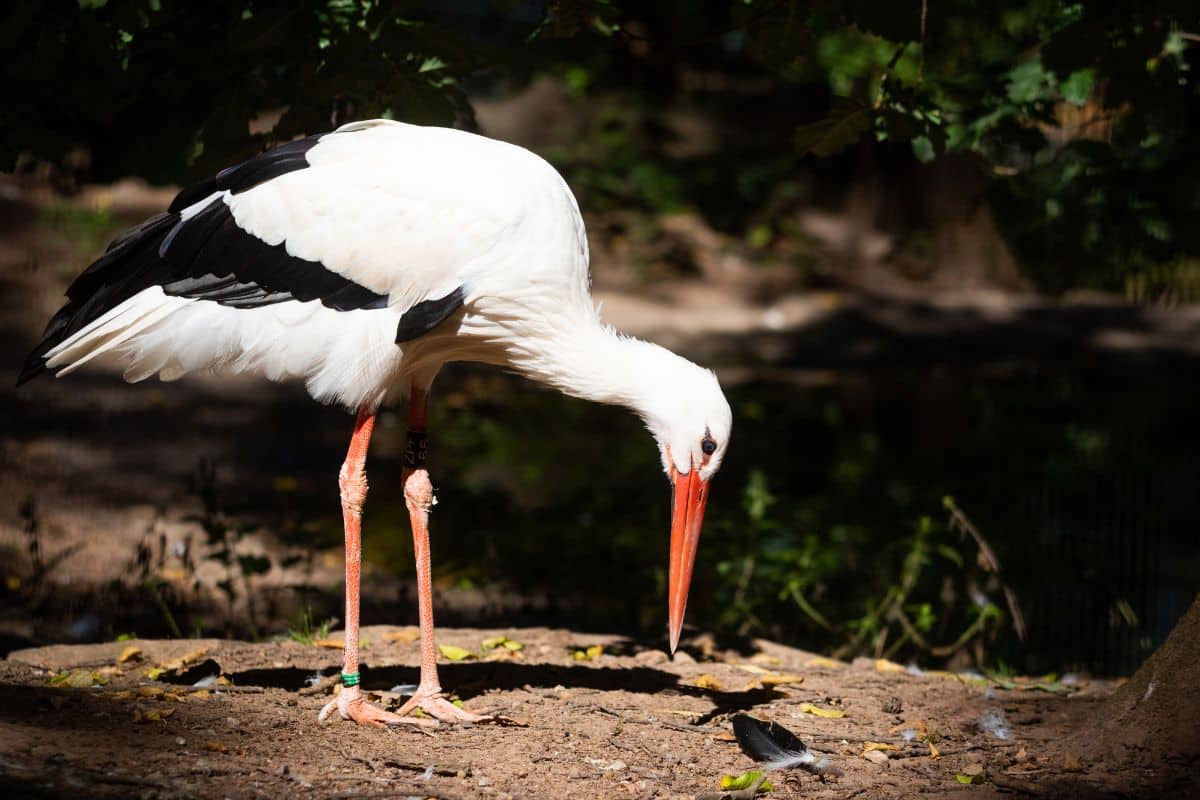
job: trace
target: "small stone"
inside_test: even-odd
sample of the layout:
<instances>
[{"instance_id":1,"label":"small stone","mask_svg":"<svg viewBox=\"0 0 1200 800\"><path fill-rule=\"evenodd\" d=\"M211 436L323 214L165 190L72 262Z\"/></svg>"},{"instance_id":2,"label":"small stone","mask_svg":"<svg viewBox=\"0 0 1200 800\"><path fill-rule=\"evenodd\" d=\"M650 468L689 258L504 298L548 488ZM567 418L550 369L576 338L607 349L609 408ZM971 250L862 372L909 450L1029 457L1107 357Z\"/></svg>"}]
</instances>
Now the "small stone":
<instances>
[{"instance_id":1,"label":"small stone","mask_svg":"<svg viewBox=\"0 0 1200 800\"><path fill-rule=\"evenodd\" d=\"M676 664L683 664L688 665L695 664L697 660L685 651L678 651L674 654L673 659Z\"/></svg>"},{"instance_id":2,"label":"small stone","mask_svg":"<svg viewBox=\"0 0 1200 800\"><path fill-rule=\"evenodd\" d=\"M637 653L634 657L634 661L639 664L651 666L666 663L669 659L667 653L661 650L652 649Z\"/></svg>"},{"instance_id":3,"label":"small stone","mask_svg":"<svg viewBox=\"0 0 1200 800\"><path fill-rule=\"evenodd\" d=\"M871 750L866 752L862 756L863 758L876 764L885 764L889 759L885 752L878 750Z\"/></svg>"},{"instance_id":4,"label":"small stone","mask_svg":"<svg viewBox=\"0 0 1200 800\"><path fill-rule=\"evenodd\" d=\"M178 746L185 746L187 742L183 737L176 737L175 742Z\"/></svg>"},{"instance_id":5,"label":"small stone","mask_svg":"<svg viewBox=\"0 0 1200 800\"><path fill-rule=\"evenodd\" d=\"M490 785L491 783L490 779L485 776L481 776L478 780L478 785L481 787L485 787Z\"/></svg>"},{"instance_id":6,"label":"small stone","mask_svg":"<svg viewBox=\"0 0 1200 800\"><path fill-rule=\"evenodd\" d=\"M903 710L903 704L901 698L896 696L892 696L882 704L882 712L889 714L900 714Z\"/></svg>"},{"instance_id":7,"label":"small stone","mask_svg":"<svg viewBox=\"0 0 1200 800\"><path fill-rule=\"evenodd\" d=\"M622 760L616 760L607 765L606 769L612 771L622 771L626 769L627 765Z\"/></svg>"},{"instance_id":8,"label":"small stone","mask_svg":"<svg viewBox=\"0 0 1200 800\"><path fill-rule=\"evenodd\" d=\"M981 762L975 761L966 764L961 770L962 773L971 776L979 776L984 774L985 770L984 766Z\"/></svg>"},{"instance_id":9,"label":"small stone","mask_svg":"<svg viewBox=\"0 0 1200 800\"><path fill-rule=\"evenodd\" d=\"M1083 766L1078 756L1070 752L1064 753L1063 762L1063 770L1069 772L1079 772L1083 771Z\"/></svg>"}]
</instances>

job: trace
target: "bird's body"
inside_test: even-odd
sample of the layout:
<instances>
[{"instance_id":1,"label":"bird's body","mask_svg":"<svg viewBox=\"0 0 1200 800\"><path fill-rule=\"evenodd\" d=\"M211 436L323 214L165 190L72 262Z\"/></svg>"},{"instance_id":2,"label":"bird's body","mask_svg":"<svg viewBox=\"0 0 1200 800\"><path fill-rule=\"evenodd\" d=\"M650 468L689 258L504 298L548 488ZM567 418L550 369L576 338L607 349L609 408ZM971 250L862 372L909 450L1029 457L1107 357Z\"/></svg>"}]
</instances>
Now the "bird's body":
<instances>
[{"instance_id":1,"label":"bird's body","mask_svg":"<svg viewBox=\"0 0 1200 800\"><path fill-rule=\"evenodd\" d=\"M347 533L347 630L345 674L354 676L339 706L343 715L370 722L398 722L357 699L358 524L365 493L365 451L378 406L410 396L410 439L403 487L413 521L422 609L422 708L442 718L462 717L438 697L429 598L427 519L433 493L424 468L425 407L434 376L448 361L475 361L502 366L584 399L628 406L644 419L657 440L676 492L671 558L671 639L677 642L708 484L724 456L731 420L714 375L654 344L622 336L602 324L589 294L586 232L575 199L560 175L541 158L521 148L468 133L380 120L346 125L332 133L288 143L181 192L168 211L125 233L68 288L68 302L51 321L20 377L22 382L48 369L63 375L95 359L116 359L131 382L155 375L169 381L198 370L302 380L312 397L357 411L359 419L340 480Z\"/></svg>"},{"instance_id":2,"label":"bird's body","mask_svg":"<svg viewBox=\"0 0 1200 800\"><path fill-rule=\"evenodd\" d=\"M156 375L168 381L195 370L260 373L270 378L302 380L313 398L357 409L403 398L413 374L428 374L449 359L504 363L506 341L526 334L510 325L524 319L530 306L547 305L543 312L578 317L571 324L595 324L596 317L588 297L586 237L574 199L562 179L546 162L522 148L458 131L381 121L347 126L312 143L303 155L308 164L237 192L217 190L176 211L147 236L156 250L180 221L180 230L161 252L165 263L139 292L82 327L48 352L47 366L68 372L98 354L122 359L129 381ZM285 277L269 288L292 292L292 298L253 306L164 292L172 260L204 255L205 243L186 240L193 226L200 236L210 207L231 218L228 250L253 259L258 249L282 250L279 261L301 260L315 266L316 276L293 276L294 283L307 283L318 296L307 300ZM462 323L446 334L396 344L397 328L404 314L421 302L444 297L464 287ZM319 283L329 277L340 278L331 291L350 283L383 300L370 307L335 308L322 302ZM216 262L200 268L232 268L231 277L241 278L236 264ZM114 265L112 282L127 277Z\"/></svg>"}]
</instances>

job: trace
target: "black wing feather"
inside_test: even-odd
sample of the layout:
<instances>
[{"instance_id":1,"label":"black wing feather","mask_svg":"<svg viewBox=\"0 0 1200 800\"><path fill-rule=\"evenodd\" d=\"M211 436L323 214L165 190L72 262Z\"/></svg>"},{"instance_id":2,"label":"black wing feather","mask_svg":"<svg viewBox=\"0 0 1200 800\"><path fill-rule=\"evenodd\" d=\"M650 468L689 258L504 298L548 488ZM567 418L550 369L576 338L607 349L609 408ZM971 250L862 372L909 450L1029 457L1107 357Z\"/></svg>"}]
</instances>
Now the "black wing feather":
<instances>
[{"instance_id":1,"label":"black wing feather","mask_svg":"<svg viewBox=\"0 0 1200 800\"><path fill-rule=\"evenodd\" d=\"M398 324L395 341L397 344L415 339L428 332L447 319L464 304L466 286L460 286L445 297L423 301L416 304L403 314Z\"/></svg>"},{"instance_id":2,"label":"black wing feather","mask_svg":"<svg viewBox=\"0 0 1200 800\"><path fill-rule=\"evenodd\" d=\"M220 191L241 193L274 178L309 166L306 154L320 139L315 136L282 145L180 192L166 211L120 234L101 257L82 272L67 290L67 303L50 320L39 343L29 355L18 378L18 386L44 371L45 353L93 321L147 288L160 285L165 293L245 309L283 302L320 300L325 306L338 310L387 308L388 298L325 268L321 263L290 256L284 244L270 245L238 227L227 204L218 198L184 221L179 212Z\"/></svg>"}]
</instances>

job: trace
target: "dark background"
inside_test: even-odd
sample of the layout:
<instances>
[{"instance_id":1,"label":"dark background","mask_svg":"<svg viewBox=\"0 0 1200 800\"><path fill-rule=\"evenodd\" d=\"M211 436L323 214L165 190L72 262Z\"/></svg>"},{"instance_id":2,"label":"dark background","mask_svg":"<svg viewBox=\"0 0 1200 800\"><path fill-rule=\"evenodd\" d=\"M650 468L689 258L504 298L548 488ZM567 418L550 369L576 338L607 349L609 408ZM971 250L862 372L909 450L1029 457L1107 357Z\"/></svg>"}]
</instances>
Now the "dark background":
<instances>
[{"instance_id":1,"label":"dark background","mask_svg":"<svg viewBox=\"0 0 1200 800\"><path fill-rule=\"evenodd\" d=\"M734 445L713 491L688 622L730 637L766 636L813 649L1004 671L1130 673L1161 641L1197 591L1197 294L1200 288L1194 67L1200 31L1192 3L973 3L685 2L209 3L14 2L0 22L6 86L0 113L5 361L14 372L65 285L121 229L169 202L170 190L288 138L374 115L471 129L530 147L563 171L588 219L597 291L618 323L717 368L735 411ZM296 387L200 382L126 388L102 371L4 393L4 617L8 642L202 632L258 637L295 632L341 613L335 559L341 542L334 479L351 423L340 411L313 406ZM477 367L452 365L440 379L432 417L438 496L434 547L440 620L550 624L661 635L668 494L651 441L625 412L575 402ZM373 455L366 556L379 572L367 619L408 615L411 557L398 481L400 428L385 421Z\"/></svg>"}]
</instances>

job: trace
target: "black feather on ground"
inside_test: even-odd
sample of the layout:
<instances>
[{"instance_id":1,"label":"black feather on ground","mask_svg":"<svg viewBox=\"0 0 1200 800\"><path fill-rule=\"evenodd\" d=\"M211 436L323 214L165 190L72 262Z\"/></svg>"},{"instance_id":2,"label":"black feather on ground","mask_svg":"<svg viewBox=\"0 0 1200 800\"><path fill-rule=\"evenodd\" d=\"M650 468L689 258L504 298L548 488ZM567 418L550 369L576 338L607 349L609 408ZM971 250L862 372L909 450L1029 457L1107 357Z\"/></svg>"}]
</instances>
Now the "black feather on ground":
<instances>
[{"instance_id":1,"label":"black feather on ground","mask_svg":"<svg viewBox=\"0 0 1200 800\"><path fill-rule=\"evenodd\" d=\"M734 733L740 747L744 753L768 769L783 769L799 767L815 774L840 774L839 770L828 766L828 759L823 757L818 759L798 737L787 729L775 722L767 723L747 715L739 714L733 718Z\"/></svg>"}]
</instances>

